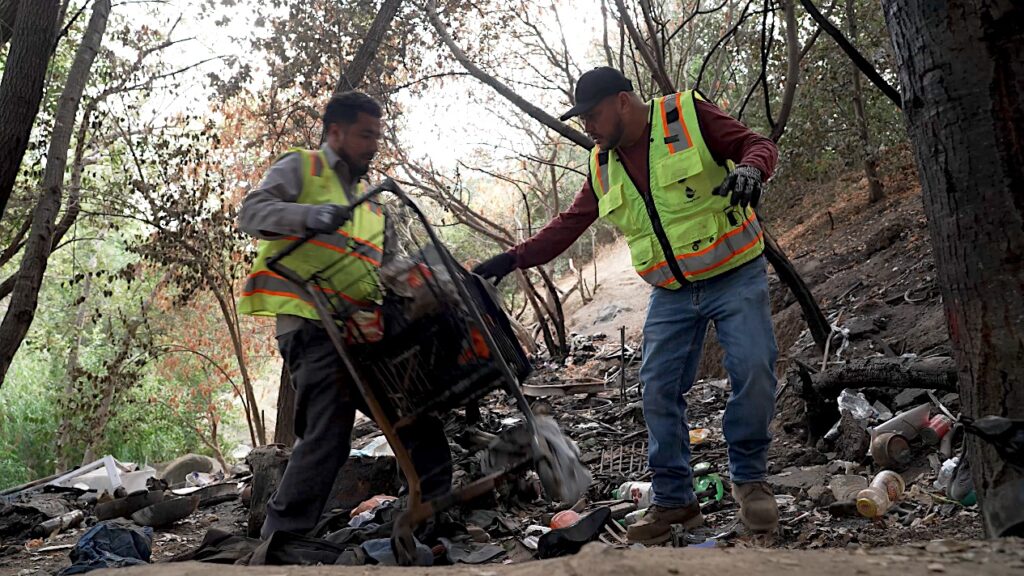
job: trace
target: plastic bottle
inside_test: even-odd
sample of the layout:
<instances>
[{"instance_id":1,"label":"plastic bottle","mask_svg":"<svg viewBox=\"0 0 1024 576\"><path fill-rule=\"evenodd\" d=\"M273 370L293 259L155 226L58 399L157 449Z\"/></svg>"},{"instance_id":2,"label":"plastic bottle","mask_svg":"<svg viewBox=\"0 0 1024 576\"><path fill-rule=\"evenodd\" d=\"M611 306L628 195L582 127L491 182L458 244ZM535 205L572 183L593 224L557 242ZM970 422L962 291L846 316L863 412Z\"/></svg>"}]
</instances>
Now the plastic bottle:
<instances>
[{"instance_id":1,"label":"plastic bottle","mask_svg":"<svg viewBox=\"0 0 1024 576\"><path fill-rule=\"evenodd\" d=\"M624 519L624 525L627 527L632 525L636 523L643 518L647 511L647 508L643 508L632 512L626 515Z\"/></svg>"},{"instance_id":2,"label":"plastic bottle","mask_svg":"<svg viewBox=\"0 0 1024 576\"><path fill-rule=\"evenodd\" d=\"M901 498L905 489L905 482L899 474L887 470L879 473L872 480L868 488L860 491L857 496L857 510L863 516L869 518L876 518L882 516L893 504Z\"/></svg>"},{"instance_id":3,"label":"plastic bottle","mask_svg":"<svg viewBox=\"0 0 1024 576\"><path fill-rule=\"evenodd\" d=\"M617 499L627 500L631 500L636 504L638 508L648 508L652 503L653 491L651 482L624 482L618 489L613 492L613 497Z\"/></svg>"},{"instance_id":4,"label":"plastic bottle","mask_svg":"<svg viewBox=\"0 0 1024 576\"><path fill-rule=\"evenodd\" d=\"M947 493L954 475L957 466L959 462L959 457L954 457L943 462L942 466L934 483L934 487Z\"/></svg>"}]
</instances>

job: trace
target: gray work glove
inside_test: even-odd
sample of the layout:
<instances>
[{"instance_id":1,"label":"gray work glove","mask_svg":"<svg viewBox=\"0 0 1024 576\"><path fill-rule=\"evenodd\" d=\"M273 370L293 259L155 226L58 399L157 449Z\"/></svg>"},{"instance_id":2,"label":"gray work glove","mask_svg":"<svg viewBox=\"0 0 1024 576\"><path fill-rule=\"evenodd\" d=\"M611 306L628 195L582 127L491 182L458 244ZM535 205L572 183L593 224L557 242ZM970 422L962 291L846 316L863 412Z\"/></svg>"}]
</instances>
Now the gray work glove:
<instances>
[{"instance_id":1,"label":"gray work glove","mask_svg":"<svg viewBox=\"0 0 1024 576\"><path fill-rule=\"evenodd\" d=\"M307 231L311 233L330 233L335 231L352 217L352 211L350 207L335 204L311 205L306 215L306 219L305 223Z\"/></svg>"},{"instance_id":2,"label":"gray work glove","mask_svg":"<svg viewBox=\"0 0 1024 576\"><path fill-rule=\"evenodd\" d=\"M730 203L733 207L738 205L745 209L748 205L757 208L762 192L762 178L760 170L751 166L739 165L733 171L729 173L720 185L712 193L716 195L730 197Z\"/></svg>"}]
</instances>

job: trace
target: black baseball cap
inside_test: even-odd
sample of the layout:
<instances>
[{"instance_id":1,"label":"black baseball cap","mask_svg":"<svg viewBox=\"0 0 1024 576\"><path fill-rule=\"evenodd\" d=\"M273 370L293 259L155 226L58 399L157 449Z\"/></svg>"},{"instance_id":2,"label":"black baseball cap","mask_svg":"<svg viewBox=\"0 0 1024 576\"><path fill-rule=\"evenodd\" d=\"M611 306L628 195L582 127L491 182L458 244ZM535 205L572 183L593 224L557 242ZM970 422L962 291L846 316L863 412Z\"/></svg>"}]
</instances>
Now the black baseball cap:
<instances>
[{"instance_id":1,"label":"black baseball cap","mask_svg":"<svg viewBox=\"0 0 1024 576\"><path fill-rule=\"evenodd\" d=\"M576 105L560 117L561 121L586 113L607 97L622 92L633 92L632 82L623 75L620 71L610 67L597 67L581 75L575 86L575 97Z\"/></svg>"}]
</instances>

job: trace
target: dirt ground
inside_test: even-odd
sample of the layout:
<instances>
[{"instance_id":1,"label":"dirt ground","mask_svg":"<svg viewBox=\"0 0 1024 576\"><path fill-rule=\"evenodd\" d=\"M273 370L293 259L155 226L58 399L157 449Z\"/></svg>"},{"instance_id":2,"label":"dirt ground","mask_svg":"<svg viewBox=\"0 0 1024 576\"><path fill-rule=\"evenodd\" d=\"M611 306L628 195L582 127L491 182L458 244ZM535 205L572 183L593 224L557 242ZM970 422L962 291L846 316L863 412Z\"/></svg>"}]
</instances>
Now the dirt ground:
<instances>
[{"instance_id":1,"label":"dirt ground","mask_svg":"<svg viewBox=\"0 0 1024 576\"><path fill-rule=\"evenodd\" d=\"M328 566L306 567L251 567L223 566L194 563L146 566L116 571L110 570L95 572L97 576L129 574L136 576L230 576L240 575L310 576L323 575L350 576L366 575L383 576L446 574L452 576L512 576L546 574L601 576L619 576L663 574L694 576L813 576L828 574L834 576L855 576L899 573L908 576L943 574L970 576L1021 574L1024 569L1024 545L1019 541L1004 541L996 543L958 542L956 552L929 551L923 548L909 547L850 552L841 550L821 551L784 551L734 548L717 550L660 548L639 550L616 550L597 544L590 544L575 556L523 564L421 568L353 567Z\"/></svg>"}]
</instances>

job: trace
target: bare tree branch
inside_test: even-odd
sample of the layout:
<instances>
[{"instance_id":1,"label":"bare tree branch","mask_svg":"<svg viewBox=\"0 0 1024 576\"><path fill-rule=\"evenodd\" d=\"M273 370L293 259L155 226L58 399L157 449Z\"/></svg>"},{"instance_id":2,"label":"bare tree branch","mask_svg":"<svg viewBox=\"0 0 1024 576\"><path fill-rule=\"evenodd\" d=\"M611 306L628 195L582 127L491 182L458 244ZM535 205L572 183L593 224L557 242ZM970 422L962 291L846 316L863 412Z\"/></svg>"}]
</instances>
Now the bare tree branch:
<instances>
[{"instance_id":1,"label":"bare tree branch","mask_svg":"<svg viewBox=\"0 0 1024 576\"><path fill-rule=\"evenodd\" d=\"M635 47L639 52L648 69L652 75L662 94L670 94L676 91L674 84L668 77L663 67L659 65L658 60L647 43L643 39L625 5L623 0L614 0L620 16L620 20L624 25Z\"/></svg>"},{"instance_id":2,"label":"bare tree branch","mask_svg":"<svg viewBox=\"0 0 1024 576\"><path fill-rule=\"evenodd\" d=\"M468 72L476 78L493 89L532 117L546 126L579 145L588 149L593 148L593 142L584 134L565 124L517 94L507 86L475 65L454 41L436 11L434 0L428 0L423 6L430 21L443 43L449 48L453 55Z\"/></svg>"},{"instance_id":3,"label":"bare tree branch","mask_svg":"<svg viewBox=\"0 0 1024 576\"><path fill-rule=\"evenodd\" d=\"M886 81L871 64L828 19L816 7L811 0L799 0L811 17L825 30L873 84L881 90L897 107L902 109L902 99L898 90Z\"/></svg>"}]
</instances>

